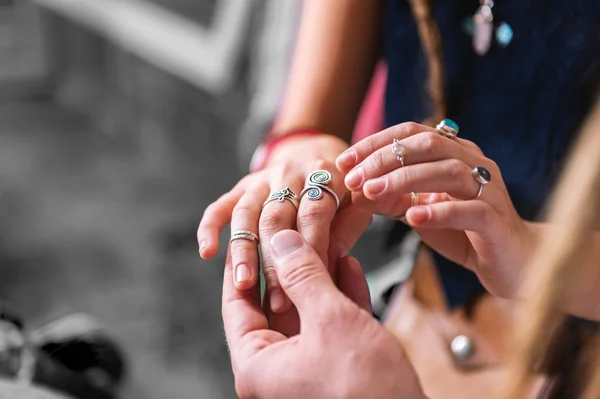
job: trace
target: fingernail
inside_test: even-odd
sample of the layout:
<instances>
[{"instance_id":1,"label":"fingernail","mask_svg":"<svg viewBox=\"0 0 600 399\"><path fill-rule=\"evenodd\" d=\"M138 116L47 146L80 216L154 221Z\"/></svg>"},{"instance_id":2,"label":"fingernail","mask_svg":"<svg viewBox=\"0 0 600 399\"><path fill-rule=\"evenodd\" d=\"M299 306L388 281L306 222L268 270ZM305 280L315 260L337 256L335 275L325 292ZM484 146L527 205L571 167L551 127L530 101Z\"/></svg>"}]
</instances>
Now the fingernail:
<instances>
[{"instance_id":1,"label":"fingernail","mask_svg":"<svg viewBox=\"0 0 600 399\"><path fill-rule=\"evenodd\" d=\"M346 186L350 189L358 189L362 185L363 179L363 172L362 167L358 167L350 172L345 178L345 182Z\"/></svg>"},{"instance_id":2,"label":"fingernail","mask_svg":"<svg viewBox=\"0 0 600 399\"><path fill-rule=\"evenodd\" d=\"M297 232L290 230L284 230L274 235L271 240L271 249L272 253L276 258L280 258L284 257L293 252L303 247L304 243L301 237Z\"/></svg>"},{"instance_id":3,"label":"fingernail","mask_svg":"<svg viewBox=\"0 0 600 399\"><path fill-rule=\"evenodd\" d=\"M247 264L241 263L243 264L240 264L236 267L235 276L236 283L239 284L249 281L251 279L252 273L250 269Z\"/></svg>"},{"instance_id":4,"label":"fingernail","mask_svg":"<svg viewBox=\"0 0 600 399\"><path fill-rule=\"evenodd\" d=\"M410 220L408 220L414 224L420 224L425 222L429 220L431 216L431 212L429 207L416 207L410 208L407 214Z\"/></svg>"},{"instance_id":5,"label":"fingernail","mask_svg":"<svg viewBox=\"0 0 600 399\"><path fill-rule=\"evenodd\" d=\"M271 309L275 311L281 309L285 306L285 297L283 293L280 289L274 289L270 294L270 303Z\"/></svg>"},{"instance_id":6,"label":"fingernail","mask_svg":"<svg viewBox=\"0 0 600 399\"><path fill-rule=\"evenodd\" d=\"M199 245L199 254L202 255L203 250L206 248L207 244L205 240L202 240Z\"/></svg>"},{"instance_id":7,"label":"fingernail","mask_svg":"<svg viewBox=\"0 0 600 399\"><path fill-rule=\"evenodd\" d=\"M379 178L373 179L366 182L364 187L366 191L373 195L377 195L383 192L385 189L387 185L387 179L385 176Z\"/></svg>"},{"instance_id":8,"label":"fingernail","mask_svg":"<svg viewBox=\"0 0 600 399\"><path fill-rule=\"evenodd\" d=\"M339 169L347 170L355 166L357 160L356 153L353 149L348 149L350 150L347 150L343 153L337 158L336 163Z\"/></svg>"}]
</instances>

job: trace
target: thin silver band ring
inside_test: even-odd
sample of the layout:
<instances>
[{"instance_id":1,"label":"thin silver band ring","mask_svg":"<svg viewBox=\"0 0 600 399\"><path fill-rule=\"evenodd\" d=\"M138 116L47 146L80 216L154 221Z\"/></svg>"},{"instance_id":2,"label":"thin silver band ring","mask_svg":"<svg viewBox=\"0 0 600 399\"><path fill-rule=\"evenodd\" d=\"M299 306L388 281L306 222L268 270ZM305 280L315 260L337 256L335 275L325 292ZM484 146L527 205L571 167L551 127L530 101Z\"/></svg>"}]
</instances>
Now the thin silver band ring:
<instances>
[{"instance_id":1,"label":"thin silver band ring","mask_svg":"<svg viewBox=\"0 0 600 399\"><path fill-rule=\"evenodd\" d=\"M230 239L230 242L241 239L245 240L254 241L258 244L260 240L258 235L250 231L246 230L238 230L234 232L233 232Z\"/></svg>"},{"instance_id":2,"label":"thin silver band ring","mask_svg":"<svg viewBox=\"0 0 600 399\"><path fill-rule=\"evenodd\" d=\"M411 199L411 204L409 208L420 205L419 204L419 197L417 193L413 192L410 193ZM394 219L405 223L406 221L406 211L405 213L399 216L392 218Z\"/></svg>"}]
</instances>

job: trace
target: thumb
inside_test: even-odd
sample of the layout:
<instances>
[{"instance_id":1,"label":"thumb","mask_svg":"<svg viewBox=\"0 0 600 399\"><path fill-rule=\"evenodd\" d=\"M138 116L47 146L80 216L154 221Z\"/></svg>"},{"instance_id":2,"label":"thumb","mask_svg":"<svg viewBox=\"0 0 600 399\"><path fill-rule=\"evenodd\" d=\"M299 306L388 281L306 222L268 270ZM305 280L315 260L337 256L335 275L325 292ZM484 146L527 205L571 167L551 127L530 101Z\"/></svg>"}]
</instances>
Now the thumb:
<instances>
[{"instance_id":1,"label":"thumb","mask_svg":"<svg viewBox=\"0 0 600 399\"><path fill-rule=\"evenodd\" d=\"M359 261L352 257L348 256L340 259L337 271L337 280L340 291L361 308L370 313L372 312L370 293L366 278Z\"/></svg>"},{"instance_id":2,"label":"thumb","mask_svg":"<svg viewBox=\"0 0 600 399\"><path fill-rule=\"evenodd\" d=\"M301 318L316 317L325 313L326 308L333 307L335 302L342 296L335 286L325 265L314 250L302 237L298 232L291 230L284 230L275 234L271 240L271 250L275 263L277 276L284 291L296 307Z\"/></svg>"}]
</instances>

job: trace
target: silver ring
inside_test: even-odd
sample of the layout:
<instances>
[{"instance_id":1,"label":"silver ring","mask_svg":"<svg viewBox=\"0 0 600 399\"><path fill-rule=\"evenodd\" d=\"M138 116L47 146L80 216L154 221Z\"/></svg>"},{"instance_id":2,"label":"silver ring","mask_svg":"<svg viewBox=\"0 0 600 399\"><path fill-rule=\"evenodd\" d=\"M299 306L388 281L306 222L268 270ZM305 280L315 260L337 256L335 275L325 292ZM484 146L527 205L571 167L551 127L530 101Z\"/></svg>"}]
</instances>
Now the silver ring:
<instances>
[{"instance_id":1,"label":"silver ring","mask_svg":"<svg viewBox=\"0 0 600 399\"><path fill-rule=\"evenodd\" d=\"M479 199L481 196L483 192L484 186L485 185L480 183L479 191L478 192L474 199Z\"/></svg>"},{"instance_id":2,"label":"silver ring","mask_svg":"<svg viewBox=\"0 0 600 399\"><path fill-rule=\"evenodd\" d=\"M332 181L332 175L327 171L321 170L317 170L310 174L306 181L306 187L301 191L300 198L302 198L305 194L311 200L315 201L320 200L323 196L325 191L332 195L336 203L336 210L339 209L340 201L338 196L333 190L326 186L328 184Z\"/></svg>"},{"instance_id":3,"label":"silver ring","mask_svg":"<svg viewBox=\"0 0 600 399\"><path fill-rule=\"evenodd\" d=\"M406 153L406 147L400 143L399 139L394 138L393 141L391 151L392 149L392 153L396 156L396 158L400 163L403 168L404 166L404 157Z\"/></svg>"},{"instance_id":4,"label":"silver ring","mask_svg":"<svg viewBox=\"0 0 600 399\"><path fill-rule=\"evenodd\" d=\"M250 241L254 241L258 244L260 242L259 237L258 235L250 231L246 230L238 230L234 232L233 232L230 239L230 242L240 239L248 240Z\"/></svg>"},{"instance_id":5,"label":"silver ring","mask_svg":"<svg viewBox=\"0 0 600 399\"><path fill-rule=\"evenodd\" d=\"M286 188L272 192L267 199L263 204L263 208L269 203L273 201L283 202L284 200L288 200L293 204L296 209L298 209L298 204L297 195L288 187L284 187Z\"/></svg>"},{"instance_id":6,"label":"silver ring","mask_svg":"<svg viewBox=\"0 0 600 399\"><path fill-rule=\"evenodd\" d=\"M409 208L410 210L410 207L418 206L419 204L419 197L417 193L413 192L410 193L411 199L411 204ZM405 223L406 221L406 211L405 213L396 217L391 218Z\"/></svg>"},{"instance_id":7,"label":"silver ring","mask_svg":"<svg viewBox=\"0 0 600 399\"><path fill-rule=\"evenodd\" d=\"M474 178L480 185L479 190L477 194L474 199L480 198L483 192L484 186L490 182L492 178L490 172L484 167L478 167L472 168L472 174Z\"/></svg>"},{"instance_id":8,"label":"silver ring","mask_svg":"<svg viewBox=\"0 0 600 399\"><path fill-rule=\"evenodd\" d=\"M459 132L459 125L452 120L448 119L444 119L436 126L436 130L442 135L447 138L452 139L456 138Z\"/></svg>"}]
</instances>

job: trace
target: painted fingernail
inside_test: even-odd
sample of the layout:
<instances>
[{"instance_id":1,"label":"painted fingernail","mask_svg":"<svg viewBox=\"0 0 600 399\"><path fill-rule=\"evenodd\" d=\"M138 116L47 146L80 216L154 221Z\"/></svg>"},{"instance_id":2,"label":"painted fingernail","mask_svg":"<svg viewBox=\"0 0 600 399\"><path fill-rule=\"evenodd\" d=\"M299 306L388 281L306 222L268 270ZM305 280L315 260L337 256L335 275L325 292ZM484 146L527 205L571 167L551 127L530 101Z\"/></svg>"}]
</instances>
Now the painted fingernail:
<instances>
[{"instance_id":1,"label":"painted fingernail","mask_svg":"<svg viewBox=\"0 0 600 399\"><path fill-rule=\"evenodd\" d=\"M274 289L270 294L270 303L271 309L275 311L281 309L285 306L285 297L281 289Z\"/></svg>"},{"instance_id":2,"label":"painted fingernail","mask_svg":"<svg viewBox=\"0 0 600 399\"><path fill-rule=\"evenodd\" d=\"M238 284L244 283L250 280L252 276L252 272L247 264L242 263L238 265L237 266L235 272L235 282Z\"/></svg>"},{"instance_id":3,"label":"painted fingernail","mask_svg":"<svg viewBox=\"0 0 600 399\"><path fill-rule=\"evenodd\" d=\"M423 223L427 221L431 218L431 212L430 208L425 206L426 207L416 207L410 208L407 214L408 218L409 216L409 221L414 224L419 224Z\"/></svg>"},{"instance_id":4,"label":"painted fingernail","mask_svg":"<svg viewBox=\"0 0 600 399\"><path fill-rule=\"evenodd\" d=\"M373 195L377 195L382 193L386 189L387 183L387 179L385 176L379 178L373 179L366 182L364 187L366 191Z\"/></svg>"},{"instance_id":5,"label":"painted fingernail","mask_svg":"<svg viewBox=\"0 0 600 399\"><path fill-rule=\"evenodd\" d=\"M357 159L356 153L353 149L349 149L343 153L337 158L336 163L338 169L347 170L355 166Z\"/></svg>"},{"instance_id":6,"label":"painted fingernail","mask_svg":"<svg viewBox=\"0 0 600 399\"><path fill-rule=\"evenodd\" d=\"M345 182L346 186L350 189L358 189L362 185L363 179L363 172L362 167L358 167L351 171L345 178Z\"/></svg>"},{"instance_id":7,"label":"painted fingernail","mask_svg":"<svg viewBox=\"0 0 600 399\"><path fill-rule=\"evenodd\" d=\"M282 258L295 251L303 247L304 243L299 233L295 231L291 230L285 230L275 234L271 240L271 249L272 253L275 258Z\"/></svg>"}]
</instances>

